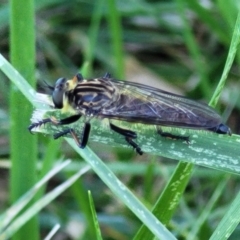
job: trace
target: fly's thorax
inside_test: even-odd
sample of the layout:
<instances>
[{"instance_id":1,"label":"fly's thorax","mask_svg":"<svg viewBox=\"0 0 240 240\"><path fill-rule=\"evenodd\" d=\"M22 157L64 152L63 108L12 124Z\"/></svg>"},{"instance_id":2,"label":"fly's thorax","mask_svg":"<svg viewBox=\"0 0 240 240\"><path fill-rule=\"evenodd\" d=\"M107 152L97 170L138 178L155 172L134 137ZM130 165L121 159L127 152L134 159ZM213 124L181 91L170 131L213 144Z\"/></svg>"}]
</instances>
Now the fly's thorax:
<instances>
[{"instance_id":1,"label":"fly's thorax","mask_svg":"<svg viewBox=\"0 0 240 240\"><path fill-rule=\"evenodd\" d=\"M71 91L66 91L63 97L63 106L61 110L62 113L76 114L77 112L71 99L73 98L73 93L72 95L73 90L69 90Z\"/></svg>"},{"instance_id":2,"label":"fly's thorax","mask_svg":"<svg viewBox=\"0 0 240 240\"><path fill-rule=\"evenodd\" d=\"M79 112L85 115L97 115L100 111L109 106L119 98L119 93L118 89L114 86L114 84L106 79L97 78L97 79L82 80L74 89L66 92L65 97L67 103L69 103L65 106L70 105L72 109L76 111L74 112Z\"/></svg>"}]
</instances>

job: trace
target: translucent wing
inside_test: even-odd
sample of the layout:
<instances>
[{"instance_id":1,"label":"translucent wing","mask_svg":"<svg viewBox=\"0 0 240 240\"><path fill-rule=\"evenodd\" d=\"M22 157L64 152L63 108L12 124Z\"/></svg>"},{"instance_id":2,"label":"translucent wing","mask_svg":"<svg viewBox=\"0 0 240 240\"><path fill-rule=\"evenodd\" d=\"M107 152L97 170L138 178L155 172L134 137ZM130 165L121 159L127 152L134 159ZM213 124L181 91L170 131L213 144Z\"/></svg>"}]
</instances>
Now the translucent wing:
<instances>
[{"instance_id":1,"label":"translucent wing","mask_svg":"<svg viewBox=\"0 0 240 240\"><path fill-rule=\"evenodd\" d=\"M187 98L174 94L152 87L136 83L111 79L105 81L111 81L119 92L120 96L119 100L114 103L109 108L103 109L100 115L107 118L150 124L196 128L201 128L206 129L215 127L221 123L221 117L212 108L205 104L191 100Z\"/></svg>"}]
</instances>

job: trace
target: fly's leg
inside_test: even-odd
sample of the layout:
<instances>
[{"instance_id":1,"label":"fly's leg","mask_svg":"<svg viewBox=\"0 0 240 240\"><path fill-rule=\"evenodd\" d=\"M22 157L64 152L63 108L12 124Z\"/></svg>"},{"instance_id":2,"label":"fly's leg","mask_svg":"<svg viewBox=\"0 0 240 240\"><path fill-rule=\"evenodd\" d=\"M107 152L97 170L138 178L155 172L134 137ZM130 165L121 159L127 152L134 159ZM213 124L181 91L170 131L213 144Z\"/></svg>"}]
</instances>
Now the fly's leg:
<instances>
[{"instance_id":1,"label":"fly's leg","mask_svg":"<svg viewBox=\"0 0 240 240\"><path fill-rule=\"evenodd\" d=\"M126 142L134 148L139 155L142 155L143 153L141 149L132 139L136 139L137 138L137 134L134 132L133 131L121 128L111 123L109 123L110 125L111 130L112 130L125 137Z\"/></svg>"},{"instance_id":2,"label":"fly's leg","mask_svg":"<svg viewBox=\"0 0 240 240\"><path fill-rule=\"evenodd\" d=\"M86 123L83 129L83 131L81 141L79 141L77 136L75 132L72 128L69 128L58 133L54 134L54 139L56 139L68 134L69 133L70 133L77 144L80 148L84 148L86 145L87 144L90 131L90 124L88 123ZM82 116L80 115L75 115L62 119L58 120L54 117L47 118L40 121L36 123L32 123L28 128L28 129L32 134L32 129L39 127L44 124L49 123L56 125L61 125L70 124L77 121Z\"/></svg>"},{"instance_id":3,"label":"fly's leg","mask_svg":"<svg viewBox=\"0 0 240 240\"><path fill-rule=\"evenodd\" d=\"M175 135L167 132L163 132L161 128L159 126L157 129L157 133L163 137L168 138L175 140L182 140L188 143L188 144L190 143L189 136L185 136Z\"/></svg>"},{"instance_id":4,"label":"fly's leg","mask_svg":"<svg viewBox=\"0 0 240 240\"><path fill-rule=\"evenodd\" d=\"M28 128L28 129L30 132L31 134L32 132L32 131L34 128L39 127L45 124L50 122L56 124L55 121L55 119L53 118L46 118L48 119L44 119L38 122L34 123L31 124Z\"/></svg>"},{"instance_id":5,"label":"fly's leg","mask_svg":"<svg viewBox=\"0 0 240 240\"><path fill-rule=\"evenodd\" d=\"M86 122L84 126L82 132L80 141L75 131L71 128L69 128L65 130L58 133L54 134L54 139L57 139L64 136L68 134L72 134L71 135L75 141L78 146L79 147L83 149L84 148L85 148L88 142L89 137L91 128L91 126L89 122Z\"/></svg>"},{"instance_id":6,"label":"fly's leg","mask_svg":"<svg viewBox=\"0 0 240 240\"><path fill-rule=\"evenodd\" d=\"M131 145L135 150L136 148L136 152L140 155L144 154L143 153L141 149L131 138L127 137L125 137L125 139L129 145Z\"/></svg>"},{"instance_id":7,"label":"fly's leg","mask_svg":"<svg viewBox=\"0 0 240 240\"><path fill-rule=\"evenodd\" d=\"M32 123L28 128L28 129L32 134L32 130L37 127L41 127L40 126L45 124L47 123L51 123L55 125L63 125L72 123L78 120L82 116L80 115L74 115L63 119L57 120L57 119L53 117L47 118L35 123Z\"/></svg>"}]
</instances>

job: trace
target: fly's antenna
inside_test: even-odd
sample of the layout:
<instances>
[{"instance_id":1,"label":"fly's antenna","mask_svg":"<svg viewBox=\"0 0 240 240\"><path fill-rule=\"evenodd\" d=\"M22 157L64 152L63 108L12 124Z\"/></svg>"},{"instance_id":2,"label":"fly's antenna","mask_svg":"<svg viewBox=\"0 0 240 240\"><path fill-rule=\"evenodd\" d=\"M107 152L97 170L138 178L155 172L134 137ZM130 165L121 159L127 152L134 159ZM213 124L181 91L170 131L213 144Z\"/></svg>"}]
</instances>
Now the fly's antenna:
<instances>
[{"instance_id":1,"label":"fly's antenna","mask_svg":"<svg viewBox=\"0 0 240 240\"><path fill-rule=\"evenodd\" d=\"M51 91L49 92L52 94L54 90L54 87L50 85L44 80L43 79L44 86L43 87Z\"/></svg>"}]
</instances>

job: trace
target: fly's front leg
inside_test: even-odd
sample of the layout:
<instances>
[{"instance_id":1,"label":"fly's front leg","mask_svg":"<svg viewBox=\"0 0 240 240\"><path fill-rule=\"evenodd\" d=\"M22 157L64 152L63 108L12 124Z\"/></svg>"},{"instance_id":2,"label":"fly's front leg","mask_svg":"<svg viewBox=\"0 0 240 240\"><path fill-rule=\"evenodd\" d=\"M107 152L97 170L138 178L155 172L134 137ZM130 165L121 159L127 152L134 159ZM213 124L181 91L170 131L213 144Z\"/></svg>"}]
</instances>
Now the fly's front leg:
<instances>
[{"instance_id":1,"label":"fly's front leg","mask_svg":"<svg viewBox=\"0 0 240 240\"><path fill-rule=\"evenodd\" d=\"M85 148L88 142L89 137L91 128L91 126L89 122L86 122L84 126L82 131L80 141L74 129L70 128L67 129L58 133L54 134L54 139L57 139L64 136L68 134L72 134L71 135L75 141L78 146L79 147L83 149L84 148Z\"/></svg>"},{"instance_id":2,"label":"fly's front leg","mask_svg":"<svg viewBox=\"0 0 240 240\"><path fill-rule=\"evenodd\" d=\"M77 144L80 148L84 148L86 145L87 144L91 126L90 127L90 123L85 123L85 125L83 129L82 136L80 142L74 130L71 128L66 129L58 133L54 134L54 139L56 139L68 134L69 133L70 133ZM28 129L32 134L32 130L37 127L39 127L44 124L49 123L56 125L63 125L70 124L77 121L82 116L80 115L75 115L62 119L58 120L54 117L47 118L35 123L32 123L28 128Z\"/></svg>"},{"instance_id":3,"label":"fly's front leg","mask_svg":"<svg viewBox=\"0 0 240 240\"><path fill-rule=\"evenodd\" d=\"M55 125L61 125L70 124L77 121L82 116L80 115L75 115L62 119L58 120L54 117L47 118L35 123L32 123L28 128L28 129L32 134L32 130L37 127L39 127L47 123L51 123Z\"/></svg>"},{"instance_id":4,"label":"fly's front leg","mask_svg":"<svg viewBox=\"0 0 240 240\"><path fill-rule=\"evenodd\" d=\"M121 135L125 137L126 142L134 148L139 155L142 155L143 153L141 149L138 145L138 144L133 141L132 139L136 139L137 138L137 134L134 132L133 131L121 128L111 123L109 123L111 129Z\"/></svg>"},{"instance_id":5,"label":"fly's front leg","mask_svg":"<svg viewBox=\"0 0 240 240\"><path fill-rule=\"evenodd\" d=\"M189 136L185 136L175 135L167 132L163 132L161 128L159 127L157 127L157 133L163 137L168 138L175 140L182 140L188 143L188 144L190 143Z\"/></svg>"}]
</instances>

